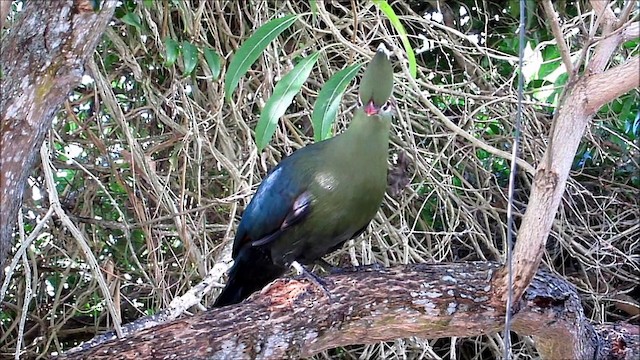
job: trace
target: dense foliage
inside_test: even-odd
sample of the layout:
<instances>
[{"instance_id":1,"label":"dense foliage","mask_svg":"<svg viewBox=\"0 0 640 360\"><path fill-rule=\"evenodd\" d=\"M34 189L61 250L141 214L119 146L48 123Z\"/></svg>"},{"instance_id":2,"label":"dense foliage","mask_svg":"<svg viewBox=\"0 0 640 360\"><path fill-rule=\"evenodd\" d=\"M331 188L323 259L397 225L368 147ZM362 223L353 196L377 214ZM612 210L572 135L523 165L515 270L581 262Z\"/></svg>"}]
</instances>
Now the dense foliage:
<instances>
[{"instance_id":1,"label":"dense foliage","mask_svg":"<svg viewBox=\"0 0 640 360\"><path fill-rule=\"evenodd\" d=\"M392 13L382 11L385 1L369 2L145 1L123 0L84 78L57 115L49 137L57 193L69 217L79 227L102 269L124 323L161 310L199 280L222 258L222 248L230 242L238 217L262 177L284 156L314 139L343 130L356 103L355 81L349 81L359 65L369 59L380 41L392 46L395 54L397 118L393 127L390 168L395 168L385 204L364 236L326 259L338 266L379 263L385 266L417 262L503 260L506 237L506 197L510 160L487 151L487 147L511 152L516 114L518 46L518 1L451 1L436 7L437 1L389 2ZM637 89L602 107L585 135L544 257L545 265L568 278L583 294L585 307L594 321L624 320L634 315L622 305L638 297L640 185L638 161L640 128L640 95ZM15 350L20 310L25 300L25 275L30 274L34 296L30 301L25 340L30 357L65 350L110 328L107 305L77 241L61 223L50 219L35 234L49 203L43 166L34 170L24 204L24 236L36 236L27 252L29 261L16 267L0 312L0 355L9 357ZM526 31L525 102L520 157L535 167L545 149L556 106L561 103L567 76L542 9L528 0ZM500 334L469 339L441 340L405 339L390 343L335 349L321 354L317 358L394 358L426 356L449 358L452 349L460 359L493 358L502 352ZM572 56L580 57L594 16L582 1L561 1L556 4ZM255 58L244 69L232 66L240 47L262 26L276 19L287 23L276 36L240 55ZM318 99L325 84L344 69L336 91L344 90L334 123L331 116L312 121L313 109L330 100ZM515 207L523 214L533 175L519 167ZM305 81L286 100L278 91L300 64L306 65ZM269 115L263 111L271 105L285 112L272 117L272 137L263 138L257 128ZM639 51L638 39L626 43L614 58L618 64ZM415 58L417 77L413 78L401 35L404 31ZM513 346L524 357L535 354L531 341L523 337ZM426 101L436 105L450 122L426 110ZM237 71L237 88L228 85L232 70Z\"/></svg>"}]
</instances>

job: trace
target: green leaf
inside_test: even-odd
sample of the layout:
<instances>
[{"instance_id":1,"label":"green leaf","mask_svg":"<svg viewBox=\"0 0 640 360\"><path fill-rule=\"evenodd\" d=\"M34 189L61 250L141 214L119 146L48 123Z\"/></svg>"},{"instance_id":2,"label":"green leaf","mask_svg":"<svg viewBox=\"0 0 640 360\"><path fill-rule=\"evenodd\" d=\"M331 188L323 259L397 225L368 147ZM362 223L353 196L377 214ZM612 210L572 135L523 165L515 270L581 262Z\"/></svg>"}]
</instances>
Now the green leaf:
<instances>
[{"instance_id":1,"label":"green leaf","mask_svg":"<svg viewBox=\"0 0 640 360\"><path fill-rule=\"evenodd\" d=\"M256 144L261 152L270 141L275 131L278 119L283 115L308 77L320 54L317 52L302 60L288 73L277 83L271 96L267 101L263 109L255 131L256 135Z\"/></svg>"},{"instance_id":2,"label":"green leaf","mask_svg":"<svg viewBox=\"0 0 640 360\"><path fill-rule=\"evenodd\" d=\"M559 68L562 64L559 58L558 60L545 62L546 63L541 63L537 76L538 79L544 79L544 78L552 73Z\"/></svg>"},{"instance_id":3,"label":"green leaf","mask_svg":"<svg viewBox=\"0 0 640 360\"><path fill-rule=\"evenodd\" d=\"M330 136L331 126L337 114L341 100L347 86L354 78L363 64L355 64L340 71L330 78L320 91L317 98L312 115L312 123L314 130L314 138L316 142L324 140Z\"/></svg>"},{"instance_id":4,"label":"green leaf","mask_svg":"<svg viewBox=\"0 0 640 360\"><path fill-rule=\"evenodd\" d=\"M395 12L387 2L386 0L373 0L373 2L387 17L400 36L404 47L407 54L407 58L409 63L409 70L412 77L416 79L417 73L417 65L414 52L408 39L408 36L406 31Z\"/></svg>"},{"instance_id":5,"label":"green leaf","mask_svg":"<svg viewBox=\"0 0 640 360\"><path fill-rule=\"evenodd\" d=\"M140 19L137 14L129 12L122 16L121 19L123 22L129 25L136 27L137 30L138 28L138 31L141 31L142 27Z\"/></svg>"},{"instance_id":6,"label":"green leaf","mask_svg":"<svg viewBox=\"0 0 640 360\"><path fill-rule=\"evenodd\" d=\"M122 195L127 194L127 192L125 188L118 182L114 179L111 179L113 180L109 182L108 188L112 193Z\"/></svg>"},{"instance_id":7,"label":"green leaf","mask_svg":"<svg viewBox=\"0 0 640 360\"><path fill-rule=\"evenodd\" d=\"M272 41L283 31L293 24L297 20L297 16L293 15L289 15L284 17L272 20L262 26L248 39L242 45L234 55L229 65L224 84L225 97L230 101L233 92L239 83L240 79L257 59L271 41Z\"/></svg>"},{"instance_id":8,"label":"green leaf","mask_svg":"<svg viewBox=\"0 0 640 360\"><path fill-rule=\"evenodd\" d=\"M194 45L187 41L182 41L182 52L184 65L185 71L184 69L185 74L190 75L194 70L198 60L198 50Z\"/></svg>"},{"instance_id":9,"label":"green leaf","mask_svg":"<svg viewBox=\"0 0 640 360\"><path fill-rule=\"evenodd\" d=\"M164 41L166 50L165 55L165 61L164 65L167 67L171 67L174 64L178 57L179 52L180 52L178 43L174 40L172 38L166 37Z\"/></svg>"},{"instance_id":10,"label":"green leaf","mask_svg":"<svg viewBox=\"0 0 640 360\"><path fill-rule=\"evenodd\" d=\"M154 0L143 0L143 5L148 8L151 8L153 6Z\"/></svg>"},{"instance_id":11,"label":"green leaf","mask_svg":"<svg viewBox=\"0 0 640 360\"><path fill-rule=\"evenodd\" d=\"M312 15L315 16L317 15L317 0L309 0L309 4Z\"/></svg>"},{"instance_id":12,"label":"green leaf","mask_svg":"<svg viewBox=\"0 0 640 360\"><path fill-rule=\"evenodd\" d=\"M204 55L211 72L214 80L216 80L219 78L221 67L221 56L214 51L214 50L210 48L206 48L204 51Z\"/></svg>"}]
</instances>

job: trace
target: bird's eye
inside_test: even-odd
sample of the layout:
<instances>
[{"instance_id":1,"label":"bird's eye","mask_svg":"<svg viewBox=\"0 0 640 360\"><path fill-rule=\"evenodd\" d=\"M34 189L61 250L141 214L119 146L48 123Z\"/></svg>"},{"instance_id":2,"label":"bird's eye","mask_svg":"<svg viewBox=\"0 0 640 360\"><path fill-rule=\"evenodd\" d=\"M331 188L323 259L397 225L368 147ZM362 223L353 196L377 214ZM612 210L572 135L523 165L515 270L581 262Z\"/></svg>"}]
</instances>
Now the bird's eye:
<instances>
[{"instance_id":1,"label":"bird's eye","mask_svg":"<svg viewBox=\"0 0 640 360\"><path fill-rule=\"evenodd\" d=\"M357 102L357 107L359 107L359 108L363 106L363 103L362 102L358 97Z\"/></svg>"},{"instance_id":2,"label":"bird's eye","mask_svg":"<svg viewBox=\"0 0 640 360\"><path fill-rule=\"evenodd\" d=\"M388 101L381 107L381 111L383 112L387 112L391 110L392 109L392 105L390 101Z\"/></svg>"}]
</instances>

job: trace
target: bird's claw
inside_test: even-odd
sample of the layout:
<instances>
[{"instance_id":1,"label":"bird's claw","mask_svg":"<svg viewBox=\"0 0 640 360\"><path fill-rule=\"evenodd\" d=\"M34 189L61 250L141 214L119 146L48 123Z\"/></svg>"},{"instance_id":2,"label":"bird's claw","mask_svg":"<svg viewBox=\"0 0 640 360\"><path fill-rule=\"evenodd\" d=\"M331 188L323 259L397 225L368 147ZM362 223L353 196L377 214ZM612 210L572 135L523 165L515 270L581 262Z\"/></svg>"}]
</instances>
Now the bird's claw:
<instances>
[{"instance_id":1,"label":"bird's claw","mask_svg":"<svg viewBox=\"0 0 640 360\"><path fill-rule=\"evenodd\" d=\"M298 273L298 274L303 276L318 288L331 300L331 295L329 291L326 286L327 286L327 282L316 275L307 269L302 265L295 260L291 265Z\"/></svg>"}]
</instances>

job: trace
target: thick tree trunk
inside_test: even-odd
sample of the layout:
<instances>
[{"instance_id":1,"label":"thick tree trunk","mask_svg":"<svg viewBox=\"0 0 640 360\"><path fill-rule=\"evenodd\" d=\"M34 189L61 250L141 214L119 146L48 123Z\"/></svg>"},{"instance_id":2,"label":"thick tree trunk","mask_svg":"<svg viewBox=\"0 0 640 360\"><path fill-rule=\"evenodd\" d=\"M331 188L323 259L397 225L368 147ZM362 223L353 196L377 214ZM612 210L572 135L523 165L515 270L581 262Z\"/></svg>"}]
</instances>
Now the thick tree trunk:
<instances>
[{"instance_id":1,"label":"thick tree trunk","mask_svg":"<svg viewBox=\"0 0 640 360\"><path fill-rule=\"evenodd\" d=\"M331 297L305 280L281 279L241 304L209 310L201 314L162 325L119 340L113 340L92 348L65 354L62 359L151 359L171 354L173 359L274 359L306 357L323 350L339 346L387 341L408 337L435 338L455 336L463 337L497 332L503 327L505 308L491 281L500 264L479 262L451 264L423 264L387 269L365 268L326 277ZM596 331L584 315L578 294L570 283L546 271L540 271L516 307L518 311L513 317L513 330L524 335L533 335L537 348L545 359L575 358L584 359L635 358L639 343L637 335L618 338L607 328ZM611 357L617 353L624 357Z\"/></svg>"},{"instance_id":2,"label":"thick tree trunk","mask_svg":"<svg viewBox=\"0 0 640 360\"><path fill-rule=\"evenodd\" d=\"M2 77L0 104L0 217L0 268L4 268L5 260L12 243L12 234L22 202L24 188L45 135L50 128L54 115L69 93L79 82L84 72L84 64L92 54L114 12L116 0L103 1L103 8L97 12L93 11L92 2L87 0L61 0L57 1L27 1L19 22L13 26L3 42L0 54L0 65L2 69ZM0 271L0 283L5 275Z\"/></svg>"}]
</instances>

